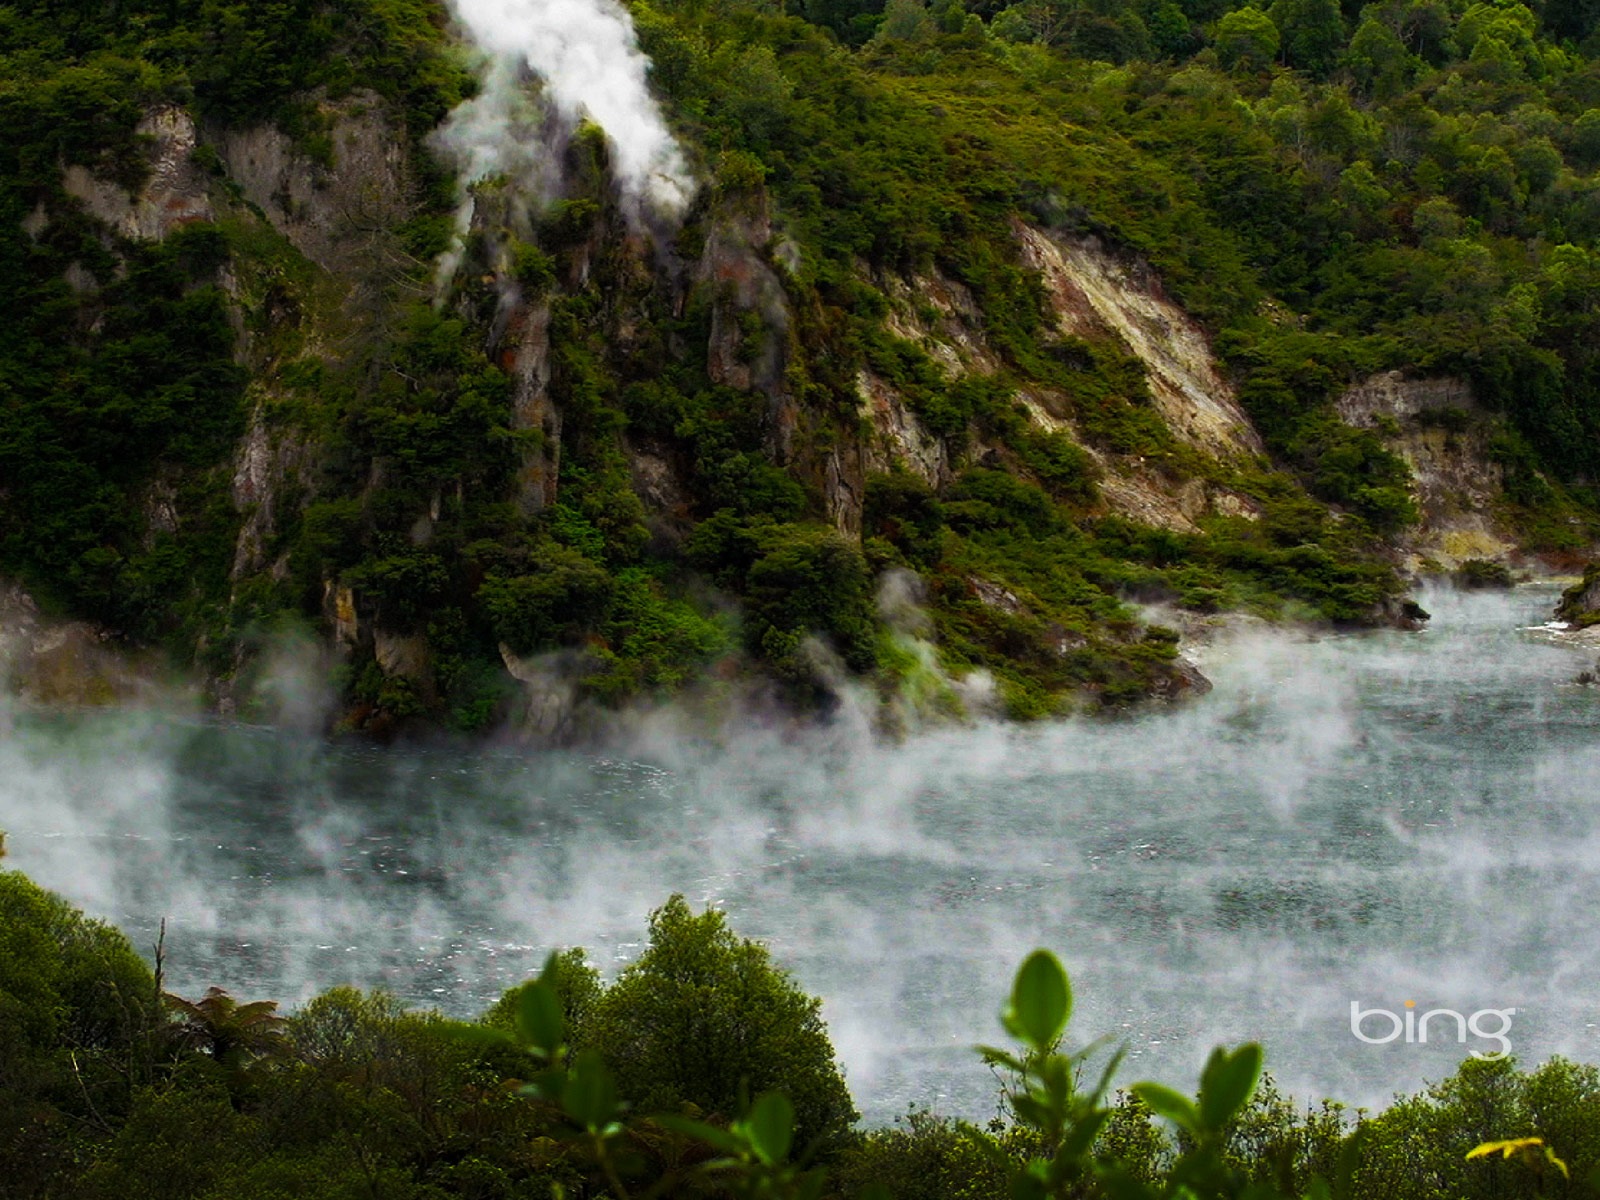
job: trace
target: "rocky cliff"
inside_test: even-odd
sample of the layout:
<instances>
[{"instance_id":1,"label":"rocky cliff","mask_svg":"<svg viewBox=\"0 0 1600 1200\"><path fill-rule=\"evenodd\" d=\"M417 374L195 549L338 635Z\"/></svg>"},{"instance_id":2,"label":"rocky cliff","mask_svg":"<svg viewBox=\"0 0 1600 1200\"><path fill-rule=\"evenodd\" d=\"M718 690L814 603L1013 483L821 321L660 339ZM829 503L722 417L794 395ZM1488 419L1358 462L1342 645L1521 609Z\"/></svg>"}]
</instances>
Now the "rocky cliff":
<instances>
[{"instance_id":1,"label":"rocky cliff","mask_svg":"<svg viewBox=\"0 0 1600 1200\"><path fill-rule=\"evenodd\" d=\"M111 619L49 622L15 589L6 614L14 685L39 700L106 701L130 695L164 646L226 712L262 704L263 662L288 622L312 630L317 668L338 678L345 723L377 730L443 719L471 729L510 720L542 739L574 735L585 708L736 679L747 703L825 708L853 675L902 715L907 687L940 697L923 715L995 707L1022 716L1203 688L1167 630L1144 625L1123 600L1160 600L1206 612L1231 605L1346 622L1389 620L1400 590L1381 545L1311 498L1273 462L1205 328L1173 299L1154 266L1126 248L1016 216L994 236L989 274L939 261L822 268L770 192L754 181L706 194L675 233L641 229L618 202L604 138L591 128L557 148L561 194L530 198L502 181L477 187L447 275L437 266L449 223L436 162L383 97L359 91L310 101L321 137L312 145L272 124L207 123L176 104L151 108L140 121L137 182L74 164L23 228L42 243L67 217L88 219L103 252L122 262L200 233L220 232L227 253L185 285L220 291L243 384L230 452L213 462L154 466L129 494L144 551L201 536L217 582L146 599L154 638ZM1395 543L1413 569L1515 555L1490 418L1462 382L1389 374L1350 386L1334 407L1344 423L1377 432L1409 465L1421 521ZM111 284L74 260L64 273L85 315L105 304ZM877 581L894 577L897 600L891 621Z\"/></svg>"}]
</instances>

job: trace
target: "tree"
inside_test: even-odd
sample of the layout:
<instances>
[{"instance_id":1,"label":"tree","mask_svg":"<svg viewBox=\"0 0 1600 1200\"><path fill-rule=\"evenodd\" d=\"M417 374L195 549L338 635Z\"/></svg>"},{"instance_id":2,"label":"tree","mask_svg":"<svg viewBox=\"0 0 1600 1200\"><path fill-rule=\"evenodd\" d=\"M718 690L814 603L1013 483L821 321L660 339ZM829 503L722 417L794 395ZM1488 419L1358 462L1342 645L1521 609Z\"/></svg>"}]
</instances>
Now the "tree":
<instances>
[{"instance_id":1,"label":"tree","mask_svg":"<svg viewBox=\"0 0 1600 1200\"><path fill-rule=\"evenodd\" d=\"M598 972L589 965L581 948L572 948L556 955L547 978L558 994L571 1041L575 1044L585 1044L588 1021L603 990ZM531 980L506 990L501 997L482 1017L482 1024L509 1033L516 1030L517 1014L525 993L539 981Z\"/></svg>"},{"instance_id":2,"label":"tree","mask_svg":"<svg viewBox=\"0 0 1600 1200\"><path fill-rule=\"evenodd\" d=\"M1219 60L1223 66L1231 70L1259 71L1267 68L1276 60L1281 43L1280 32L1268 14L1252 8L1244 8L1228 14L1218 22L1214 42Z\"/></svg>"},{"instance_id":3,"label":"tree","mask_svg":"<svg viewBox=\"0 0 1600 1200\"><path fill-rule=\"evenodd\" d=\"M1409 83L1412 69L1412 58L1404 43L1385 23L1369 17L1360 26L1351 40L1344 60L1359 86L1368 94L1379 99L1388 99L1402 92Z\"/></svg>"},{"instance_id":4,"label":"tree","mask_svg":"<svg viewBox=\"0 0 1600 1200\"><path fill-rule=\"evenodd\" d=\"M615 1075L621 1093L641 1111L671 1112L690 1102L709 1115L737 1116L742 1098L770 1090L782 1091L794 1105L796 1148L837 1140L857 1118L822 1020L819 1001L801 991L759 943L735 935L720 912L710 909L696 916L680 894L650 915L650 946L595 1003L585 1037Z\"/></svg>"},{"instance_id":5,"label":"tree","mask_svg":"<svg viewBox=\"0 0 1600 1200\"><path fill-rule=\"evenodd\" d=\"M1600 0L1545 0L1541 17L1546 28L1557 37L1581 41L1592 35L1600 24Z\"/></svg>"},{"instance_id":6,"label":"tree","mask_svg":"<svg viewBox=\"0 0 1600 1200\"><path fill-rule=\"evenodd\" d=\"M1433 67L1442 66L1450 60L1456 50L1451 36L1452 18L1444 0L1415 0L1401 17L1398 31L1400 38L1411 52Z\"/></svg>"},{"instance_id":7,"label":"tree","mask_svg":"<svg viewBox=\"0 0 1600 1200\"><path fill-rule=\"evenodd\" d=\"M1336 0L1276 0L1269 11L1269 16L1280 32L1282 54L1288 65L1320 78L1332 71L1343 49L1345 36L1340 10Z\"/></svg>"},{"instance_id":8,"label":"tree","mask_svg":"<svg viewBox=\"0 0 1600 1200\"><path fill-rule=\"evenodd\" d=\"M1180 58L1193 53L1199 46L1191 21L1176 0L1148 0L1143 7L1143 16L1152 47L1159 55L1169 58Z\"/></svg>"},{"instance_id":9,"label":"tree","mask_svg":"<svg viewBox=\"0 0 1600 1200\"><path fill-rule=\"evenodd\" d=\"M257 1001L241 1005L224 989L212 986L198 1002L167 993L163 998L179 1019L173 1031L176 1042L185 1048L205 1053L220 1064L242 1067L254 1058L270 1056L282 1047L285 1018L278 1016L276 1001Z\"/></svg>"},{"instance_id":10,"label":"tree","mask_svg":"<svg viewBox=\"0 0 1600 1200\"><path fill-rule=\"evenodd\" d=\"M864 671L872 666L874 621L869 573L859 546L845 540L833 530L800 526L776 526L765 553L751 565L747 579L747 638L751 649L763 655L786 675L800 681L810 676L800 647L807 637L818 634L828 637L848 667Z\"/></svg>"},{"instance_id":11,"label":"tree","mask_svg":"<svg viewBox=\"0 0 1600 1200\"><path fill-rule=\"evenodd\" d=\"M38 887L19 872L0 872L0 1034L0 1082L4 1081L10 1054L27 1054L63 1048L94 1054L127 1054L154 1024L156 985L149 969L118 930L85 916L61 898Z\"/></svg>"},{"instance_id":12,"label":"tree","mask_svg":"<svg viewBox=\"0 0 1600 1200\"><path fill-rule=\"evenodd\" d=\"M121 933L84 915L17 872L0 871L0 1193L18 1196L44 1193L43 1179L72 1157L72 1130L106 1133L126 1110L135 1088L149 1078L158 1019L155 978Z\"/></svg>"},{"instance_id":13,"label":"tree","mask_svg":"<svg viewBox=\"0 0 1600 1200\"><path fill-rule=\"evenodd\" d=\"M1567 150L1574 163L1589 171L1600 165L1600 109L1589 109L1580 115L1572 125L1567 140Z\"/></svg>"}]
</instances>

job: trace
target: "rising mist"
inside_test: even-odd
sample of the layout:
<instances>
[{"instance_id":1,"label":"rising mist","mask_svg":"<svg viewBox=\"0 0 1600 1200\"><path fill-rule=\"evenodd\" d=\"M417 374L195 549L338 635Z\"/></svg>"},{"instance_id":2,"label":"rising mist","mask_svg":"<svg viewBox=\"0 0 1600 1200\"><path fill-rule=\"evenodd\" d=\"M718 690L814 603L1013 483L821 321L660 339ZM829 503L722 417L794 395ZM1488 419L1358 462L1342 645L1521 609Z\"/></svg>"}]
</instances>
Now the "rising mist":
<instances>
[{"instance_id":1,"label":"rising mist","mask_svg":"<svg viewBox=\"0 0 1600 1200\"><path fill-rule=\"evenodd\" d=\"M1516 632L1549 608L1546 594L1426 597L1434 629L1318 639L1263 630L1226 637L1206 653L1216 692L1183 708L1025 728L989 724L929 731L889 745L856 718L804 733L746 722L719 740L702 739L672 710L642 715L604 752L578 754L466 747L396 750L271 730L127 713L47 717L10 711L0 751L0 827L11 831L12 864L147 943L166 916L171 984L186 992L220 982L247 996L298 1001L335 982L389 986L411 1001L471 1014L532 970L550 946L582 944L608 974L637 953L647 912L673 891L725 908L739 931L764 938L824 1007L858 1104L879 1121L916 1102L980 1117L991 1111L992 1082L969 1048L995 1036L994 1015L1015 962L1040 943L1063 955L1079 991L1078 1038L1110 1033L1130 1046L1129 1077L1190 1077L1214 1042L1262 1038L1278 1079L1298 1095L1374 1103L1448 1073L1471 1046L1360 1046L1345 1026L1348 1002L1518 1008L1512 1044L1530 1063L1556 1051L1598 1057L1585 1000L1600 981L1600 952L1585 932L1600 915L1600 807L1595 696L1567 684L1583 660Z\"/></svg>"}]
</instances>

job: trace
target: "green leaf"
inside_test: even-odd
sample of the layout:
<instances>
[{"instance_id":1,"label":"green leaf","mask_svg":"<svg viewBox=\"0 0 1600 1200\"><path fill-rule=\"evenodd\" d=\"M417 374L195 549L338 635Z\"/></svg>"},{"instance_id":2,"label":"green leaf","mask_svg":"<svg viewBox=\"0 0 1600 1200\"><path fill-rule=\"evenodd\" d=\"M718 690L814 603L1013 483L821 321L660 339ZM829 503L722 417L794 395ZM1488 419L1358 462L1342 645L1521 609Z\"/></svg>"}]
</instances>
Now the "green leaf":
<instances>
[{"instance_id":1,"label":"green leaf","mask_svg":"<svg viewBox=\"0 0 1600 1200\"><path fill-rule=\"evenodd\" d=\"M769 1165L781 1163L787 1156L792 1142L794 1112L791 1104L786 1096L776 1092L766 1092L757 1098L743 1124L757 1157Z\"/></svg>"},{"instance_id":2,"label":"green leaf","mask_svg":"<svg viewBox=\"0 0 1600 1200\"><path fill-rule=\"evenodd\" d=\"M592 1132L599 1132L609 1125L618 1110L615 1084L597 1051L589 1050L581 1053L573 1065L562 1100L563 1107L573 1120Z\"/></svg>"},{"instance_id":3,"label":"green leaf","mask_svg":"<svg viewBox=\"0 0 1600 1200\"><path fill-rule=\"evenodd\" d=\"M658 1114L650 1119L657 1124L672 1131L698 1140L723 1153L736 1156L743 1154L748 1149L744 1141L727 1130L720 1127L673 1114Z\"/></svg>"},{"instance_id":4,"label":"green leaf","mask_svg":"<svg viewBox=\"0 0 1600 1200\"><path fill-rule=\"evenodd\" d=\"M1097 1109L1077 1123L1064 1137L1056 1153L1055 1160L1058 1170L1068 1164L1076 1163L1087 1157L1095 1140L1112 1114L1107 1110Z\"/></svg>"},{"instance_id":5,"label":"green leaf","mask_svg":"<svg viewBox=\"0 0 1600 1200\"><path fill-rule=\"evenodd\" d=\"M1336 1164L1331 1190L1333 1200L1355 1200L1355 1176L1360 1166L1371 1127L1363 1124L1357 1126L1342 1146Z\"/></svg>"},{"instance_id":6,"label":"green leaf","mask_svg":"<svg viewBox=\"0 0 1600 1200\"><path fill-rule=\"evenodd\" d=\"M1009 1005L1004 1016L1004 1022L1009 1032L1038 1050L1048 1050L1062 1034L1070 1017L1072 1002L1069 980L1065 971L1054 955L1044 950L1036 950L1025 960L1016 977Z\"/></svg>"},{"instance_id":7,"label":"green leaf","mask_svg":"<svg viewBox=\"0 0 1600 1200\"><path fill-rule=\"evenodd\" d=\"M1202 1074L1199 1096L1200 1117L1205 1127L1218 1131L1242 1111L1256 1090L1262 1070L1263 1052L1259 1045L1250 1042L1229 1055L1221 1046L1213 1051Z\"/></svg>"},{"instance_id":8,"label":"green leaf","mask_svg":"<svg viewBox=\"0 0 1600 1200\"><path fill-rule=\"evenodd\" d=\"M1022 1123L1039 1130L1048 1128L1052 1113L1051 1108L1035 1096L1027 1093L1010 1095L1010 1103L1014 1113Z\"/></svg>"},{"instance_id":9,"label":"green leaf","mask_svg":"<svg viewBox=\"0 0 1600 1200\"><path fill-rule=\"evenodd\" d=\"M980 1044L976 1049L986 1065L995 1066L1002 1066L1007 1069L1022 1074L1026 1069L1026 1065L1014 1055L1006 1051Z\"/></svg>"},{"instance_id":10,"label":"green leaf","mask_svg":"<svg viewBox=\"0 0 1600 1200\"><path fill-rule=\"evenodd\" d=\"M1130 1091L1140 1099L1155 1113L1191 1133L1199 1133L1202 1127L1199 1111L1191 1100L1172 1089L1158 1083L1144 1082L1132 1085Z\"/></svg>"},{"instance_id":11,"label":"green leaf","mask_svg":"<svg viewBox=\"0 0 1600 1200\"><path fill-rule=\"evenodd\" d=\"M538 1052L553 1058L560 1049L565 1030L565 1020L559 995L551 984L541 978L522 986L517 1012L517 1030L524 1042Z\"/></svg>"},{"instance_id":12,"label":"green leaf","mask_svg":"<svg viewBox=\"0 0 1600 1200\"><path fill-rule=\"evenodd\" d=\"M553 1103L559 1103L563 1097L568 1081L568 1072L558 1067L552 1067L535 1075L530 1083L520 1089L521 1094L540 1098Z\"/></svg>"},{"instance_id":13,"label":"green leaf","mask_svg":"<svg viewBox=\"0 0 1600 1200\"><path fill-rule=\"evenodd\" d=\"M1089 1102L1094 1105L1100 1105L1110 1089L1110 1084L1126 1053L1126 1046L1117 1049L1111 1056L1093 1090L1088 1095Z\"/></svg>"}]
</instances>

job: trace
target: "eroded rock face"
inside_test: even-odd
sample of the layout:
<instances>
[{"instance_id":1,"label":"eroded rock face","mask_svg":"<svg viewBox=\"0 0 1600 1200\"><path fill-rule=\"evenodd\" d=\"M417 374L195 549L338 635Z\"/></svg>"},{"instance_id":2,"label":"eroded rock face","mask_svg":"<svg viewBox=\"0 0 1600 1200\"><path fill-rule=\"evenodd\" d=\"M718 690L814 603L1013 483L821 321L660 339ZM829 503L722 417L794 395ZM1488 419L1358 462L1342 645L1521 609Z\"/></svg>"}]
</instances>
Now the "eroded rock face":
<instances>
[{"instance_id":1,"label":"eroded rock face","mask_svg":"<svg viewBox=\"0 0 1600 1200\"><path fill-rule=\"evenodd\" d=\"M193 118L182 108L166 106L151 110L136 126L136 133L148 139L146 154L150 174L137 194L131 194L118 185L95 176L78 164L65 169L63 188L83 203L88 212L129 240L160 241L181 225L212 220L214 216L205 175L192 158L199 139Z\"/></svg>"},{"instance_id":2,"label":"eroded rock face","mask_svg":"<svg viewBox=\"0 0 1600 1200\"><path fill-rule=\"evenodd\" d=\"M231 574L234 581L269 566L277 578L287 572L286 561L265 562L265 547L280 524L280 497L285 480L297 479L303 488L309 485L310 452L299 436L288 428L273 425L267 418L263 406L258 404L251 414L247 429L235 452L231 491L233 505L241 517Z\"/></svg>"},{"instance_id":3,"label":"eroded rock face","mask_svg":"<svg viewBox=\"0 0 1600 1200\"><path fill-rule=\"evenodd\" d=\"M329 271L338 272L353 266L371 269L371 243L376 237L405 220L413 203L404 132L394 126L381 99L371 93L359 93L324 108L331 121L332 163L314 163L282 131L271 125L207 131L234 184L302 254Z\"/></svg>"},{"instance_id":4,"label":"eroded rock face","mask_svg":"<svg viewBox=\"0 0 1600 1200\"><path fill-rule=\"evenodd\" d=\"M574 725L577 693L576 678L580 672L581 656L572 652L559 652L527 657L520 656L503 643L498 647L505 669L522 687L522 702L516 723L523 738L539 744L555 743L570 735Z\"/></svg>"},{"instance_id":5,"label":"eroded rock face","mask_svg":"<svg viewBox=\"0 0 1600 1200\"><path fill-rule=\"evenodd\" d=\"M908 276L890 275L879 282L893 304L884 324L893 335L917 344L954 379L970 374L991 375L1000 369L1001 361L982 335L982 312L966 286L933 269Z\"/></svg>"},{"instance_id":6,"label":"eroded rock face","mask_svg":"<svg viewBox=\"0 0 1600 1200\"><path fill-rule=\"evenodd\" d=\"M517 474L515 502L522 516L531 516L555 503L560 466L561 413L549 395L550 366L550 305L546 302L530 304L518 303L509 318L500 353L512 382L512 428L519 431L537 431L539 438L522 449Z\"/></svg>"},{"instance_id":7,"label":"eroded rock face","mask_svg":"<svg viewBox=\"0 0 1600 1200\"><path fill-rule=\"evenodd\" d=\"M950 481L951 471L947 449L943 441L928 432L900 394L891 385L868 370L862 370L857 377L857 388L862 400L862 413L876 435L866 449L865 457L869 471L887 471L897 461L936 488Z\"/></svg>"},{"instance_id":8,"label":"eroded rock face","mask_svg":"<svg viewBox=\"0 0 1600 1200\"><path fill-rule=\"evenodd\" d=\"M1595 563L1587 569L1581 581L1565 591L1556 610L1556 618L1579 628L1588 628L1600 625L1600 563Z\"/></svg>"},{"instance_id":9,"label":"eroded rock face","mask_svg":"<svg viewBox=\"0 0 1600 1200\"><path fill-rule=\"evenodd\" d=\"M33 600L21 587L0 583L0 684L6 691L34 704L71 707L98 706L132 701L155 691L157 686L149 672L117 650L104 630L84 621L54 621L42 616Z\"/></svg>"},{"instance_id":10,"label":"eroded rock face","mask_svg":"<svg viewBox=\"0 0 1600 1200\"><path fill-rule=\"evenodd\" d=\"M1091 338L1113 335L1145 364L1152 401L1174 436L1221 460L1259 454L1265 449L1228 385L1217 372L1209 342L1199 325L1164 294L1158 275L1140 260L1110 253L1096 239L1053 236L1020 222L1015 228L1024 263L1041 274L1062 334Z\"/></svg>"},{"instance_id":11,"label":"eroded rock face","mask_svg":"<svg viewBox=\"0 0 1600 1200\"><path fill-rule=\"evenodd\" d=\"M1414 569L1430 562L1450 570L1472 561L1504 562L1516 557L1515 537L1496 516L1504 485L1502 468L1488 457L1488 442L1495 420L1481 410L1468 382L1451 377L1411 379L1399 372L1386 372L1366 379L1343 394L1334 404L1339 417L1355 427L1376 429L1388 447L1407 462L1413 477L1413 492L1421 519L1418 528L1406 536L1403 546Z\"/></svg>"},{"instance_id":12,"label":"eroded rock face","mask_svg":"<svg viewBox=\"0 0 1600 1200\"><path fill-rule=\"evenodd\" d=\"M782 397L791 318L787 295L780 279L766 257L774 235L764 206L754 211L732 211L722 214L711 224L696 271L696 282L711 285L719 297L713 309L707 372L713 382L742 391L760 390L779 402ZM792 424L782 420L774 430L779 457L787 457ZM752 314L760 324L754 332L740 320L743 314Z\"/></svg>"},{"instance_id":13,"label":"eroded rock face","mask_svg":"<svg viewBox=\"0 0 1600 1200\"><path fill-rule=\"evenodd\" d=\"M1479 411L1476 399L1468 381L1449 377L1410 379L1398 370L1375 375L1348 390L1336 401L1335 410L1345 422L1357 427L1371 428L1385 417L1404 423L1423 414L1453 410L1467 413Z\"/></svg>"},{"instance_id":14,"label":"eroded rock face","mask_svg":"<svg viewBox=\"0 0 1600 1200\"><path fill-rule=\"evenodd\" d=\"M1196 664L1180 656L1174 661L1170 673L1158 676L1152 681L1152 699L1169 702L1200 697L1210 693L1214 686Z\"/></svg>"},{"instance_id":15,"label":"eroded rock face","mask_svg":"<svg viewBox=\"0 0 1600 1200\"><path fill-rule=\"evenodd\" d=\"M1144 524L1188 535L1199 531L1198 518L1210 514L1258 520L1262 512L1257 501L1241 492L1196 478L1176 480L1143 459L1117 457L1083 440L1067 413L1069 407L1063 397L1046 390L1022 390L1017 397L1039 427L1071 436L1087 453L1099 472L1096 483L1102 503L1113 513Z\"/></svg>"}]
</instances>

